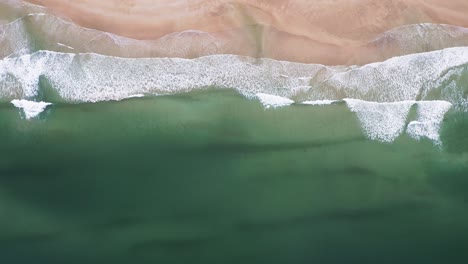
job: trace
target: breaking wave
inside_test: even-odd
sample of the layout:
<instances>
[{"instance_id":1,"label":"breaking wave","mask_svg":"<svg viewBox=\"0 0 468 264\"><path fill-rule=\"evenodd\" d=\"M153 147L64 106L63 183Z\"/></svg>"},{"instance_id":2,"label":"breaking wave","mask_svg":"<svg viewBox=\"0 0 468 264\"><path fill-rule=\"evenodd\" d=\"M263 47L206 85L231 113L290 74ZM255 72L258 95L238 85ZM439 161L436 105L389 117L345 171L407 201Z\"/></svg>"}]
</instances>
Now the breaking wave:
<instances>
[{"instance_id":1,"label":"breaking wave","mask_svg":"<svg viewBox=\"0 0 468 264\"><path fill-rule=\"evenodd\" d=\"M466 107L467 84L463 80L468 73L468 48L463 47L397 57L383 62L370 64L360 67L331 67L315 64L306 64L253 58L234 55L215 55L192 59L168 58L122 58L91 54L78 54L43 51L0 60L0 98L4 100L33 98L40 94L40 79L46 80L58 94L61 100L71 102L94 102L120 99L136 94L171 94L212 87L235 89L250 99L260 92L288 98L297 102L320 100L341 100L347 98L379 102L395 102L413 100L443 100L448 101L460 108Z\"/></svg>"},{"instance_id":2,"label":"breaking wave","mask_svg":"<svg viewBox=\"0 0 468 264\"><path fill-rule=\"evenodd\" d=\"M44 12L39 7L15 8L19 18L0 24L0 102L13 101L14 105L22 109L27 119L35 117L50 104L38 101L78 103L118 100L149 95L174 94L203 89L234 89L247 98L258 99L267 109L299 104L313 106L323 106L343 102L355 114L368 138L385 142L391 142L404 132L416 139L427 138L440 145L439 130L445 113L451 109L468 112L468 46L468 29L454 26L428 24L410 25L394 29L383 34L362 48L371 52L370 61L382 61L361 66L330 66L289 62L227 54L213 55L229 49L229 44L205 32L189 31L174 33L155 40L135 40L96 30L81 27L73 23L45 13L28 14L27 12ZM369 63L358 56L351 61L357 64ZM412 109L416 110L416 117L408 120Z\"/></svg>"}]
</instances>

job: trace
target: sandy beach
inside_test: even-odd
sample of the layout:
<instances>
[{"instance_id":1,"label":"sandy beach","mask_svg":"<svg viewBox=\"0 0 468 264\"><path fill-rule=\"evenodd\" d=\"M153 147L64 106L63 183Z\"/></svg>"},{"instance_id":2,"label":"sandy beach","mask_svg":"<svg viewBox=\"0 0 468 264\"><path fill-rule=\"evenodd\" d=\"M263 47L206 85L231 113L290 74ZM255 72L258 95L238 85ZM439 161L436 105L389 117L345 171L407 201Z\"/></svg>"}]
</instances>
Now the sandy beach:
<instances>
[{"instance_id":1,"label":"sandy beach","mask_svg":"<svg viewBox=\"0 0 468 264\"><path fill-rule=\"evenodd\" d=\"M464 0L359 0L355 1L343 0L330 1L323 0L311 2L307 0L287 1L233 0L204 0L182 1L144 0L108 0L98 1L84 0L76 1L54 0L33 0L29 2L47 7L56 15L69 18L76 23L84 27L95 29L137 39L157 39L173 33L187 31L207 33L225 43L232 44L223 46L216 52L271 58L283 60L332 65L343 64L363 63L379 59L374 50L380 48L368 44L385 32L406 25L424 23L445 24L464 27L468 27L468 2ZM193 34L181 34L178 38L185 38L189 41L203 38L193 38Z\"/></svg>"}]
</instances>

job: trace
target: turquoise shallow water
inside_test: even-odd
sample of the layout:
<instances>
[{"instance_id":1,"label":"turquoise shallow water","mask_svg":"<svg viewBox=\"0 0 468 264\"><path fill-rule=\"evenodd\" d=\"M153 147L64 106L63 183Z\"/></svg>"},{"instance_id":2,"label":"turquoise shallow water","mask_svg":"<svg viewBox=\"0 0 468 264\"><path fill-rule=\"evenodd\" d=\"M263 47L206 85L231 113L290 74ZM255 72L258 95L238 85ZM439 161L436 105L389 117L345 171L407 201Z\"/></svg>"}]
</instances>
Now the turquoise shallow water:
<instances>
[{"instance_id":1,"label":"turquoise shallow water","mask_svg":"<svg viewBox=\"0 0 468 264\"><path fill-rule=\"evenodd\" d=\"M53 104L37 119L27 120L20 118L19 110L9 103L0 103L0 258L2 263L464 263L468 255L468 191L468 113L456 111L447 112L441 130L442 148L427 140L417 141L403 134L393 144L368 140L362 131L358 118L342 103L325 106L293 106L266 110L258 101L246 99L231 90L194 92L181 95L150 97L92 104Z\"/></svg>"}]
</instances>

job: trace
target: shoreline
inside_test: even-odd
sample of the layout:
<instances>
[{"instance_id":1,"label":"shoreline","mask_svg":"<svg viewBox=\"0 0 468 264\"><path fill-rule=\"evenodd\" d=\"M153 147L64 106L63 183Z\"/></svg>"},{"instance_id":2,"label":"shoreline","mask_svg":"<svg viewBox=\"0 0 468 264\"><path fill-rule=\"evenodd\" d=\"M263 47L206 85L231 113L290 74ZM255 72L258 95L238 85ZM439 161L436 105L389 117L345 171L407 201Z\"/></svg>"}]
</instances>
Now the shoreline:
<instances>
[{"instance_id":1,"label":"shoreline","mask_svg":"<svg viewBox=\"0 0 468 264\"><path fill-rule=\"evenodd\" d=\"M383 3L378 0L362 0L350 2L346 0L328 1L320 1L311 5L307 0L289 1L233 0L198 0L169 3L165 1L137 0L120 1L116 0L95 1L87 0L69 2L62 0L30 0L29 2L47 7L52 14L70 19L75 23L81 26L135 39L146 40L158 39L171 34L192 30L208 33L221 42L231 44L222 47L215 52L308 63L318 63L326 65L348 65L356 63L360 64L375 61L377 47L368 44L392 29L411 24L430 23L468 27L468 2L461 0L444 1L440 0L390 0ZM195 41L192 36L180 35L180 43ZM204 46L202 37L198 46Z\"/></svg>"}]
</instances>

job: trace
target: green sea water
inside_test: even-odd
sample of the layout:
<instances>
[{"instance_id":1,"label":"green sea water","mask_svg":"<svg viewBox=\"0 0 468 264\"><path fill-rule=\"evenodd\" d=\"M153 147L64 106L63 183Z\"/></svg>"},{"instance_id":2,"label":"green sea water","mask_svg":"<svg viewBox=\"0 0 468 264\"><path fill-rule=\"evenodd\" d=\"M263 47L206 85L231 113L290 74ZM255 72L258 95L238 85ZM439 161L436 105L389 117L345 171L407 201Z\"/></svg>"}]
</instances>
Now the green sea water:
<instances>
[{"instance_id":1,"label":"green sea water","mask_svg":"<svg viewBox=\"0 0 468 264\"><path fill-rule=\"evenodd\" d=\"M6 102L0 105L0 263L320 263L467 263L468 252L468 113L453 111L447 113L441 129L442 147L436 146L429 140L417 141L403 134L394 143L380 143L366 138L355 114L343 103L324 106L293 105L285 108L265 109L257 100L249 100L230 90L209 90L169 96L149 97L91 104L55 104L33 120L22 119L18 109Z\"/></svg>"}]
</instances>

